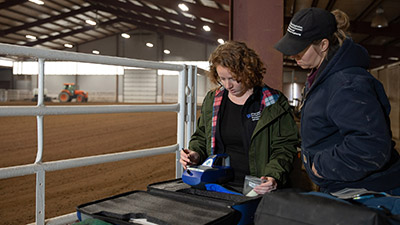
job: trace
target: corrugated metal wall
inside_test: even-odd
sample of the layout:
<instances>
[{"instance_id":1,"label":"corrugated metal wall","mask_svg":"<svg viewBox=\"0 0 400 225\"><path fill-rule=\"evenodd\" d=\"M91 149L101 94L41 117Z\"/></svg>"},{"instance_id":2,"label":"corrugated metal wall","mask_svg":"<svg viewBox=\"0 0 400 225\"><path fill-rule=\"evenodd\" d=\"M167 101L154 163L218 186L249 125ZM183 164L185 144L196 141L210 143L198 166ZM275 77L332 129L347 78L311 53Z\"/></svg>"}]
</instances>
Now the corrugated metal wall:
<instances>
[{"instance_id":1,"label":"corrugated metal wall","mask_svg":"<svg viewBox=\"0 0 400 225\"><path fill-rule=\"evenodd\" d=\"M155 103L157 100L157 70L142 70L126 69L124 77L123 96L123 102L150 102Z\"/></svg>"}]
</instances>

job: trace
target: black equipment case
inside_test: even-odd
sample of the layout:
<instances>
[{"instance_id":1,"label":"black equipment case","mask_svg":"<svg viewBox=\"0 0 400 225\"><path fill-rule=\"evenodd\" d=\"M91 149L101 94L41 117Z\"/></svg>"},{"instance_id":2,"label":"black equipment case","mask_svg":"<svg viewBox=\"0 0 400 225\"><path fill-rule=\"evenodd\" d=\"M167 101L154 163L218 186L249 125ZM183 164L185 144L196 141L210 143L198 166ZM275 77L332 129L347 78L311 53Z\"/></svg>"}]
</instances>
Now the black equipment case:
<instances>
[{"instance_id":1,"label":"black equipment case","mask_svg":"<svg viewBox=\"0 0 400 225\"><path fill-rule=\"evenodd\" d=\"M323 225L337 225L341 224L358 225L400 225L400 221L393 217L388 216L384 211L372 209L362 205L353 204L344 200L340 200L321 196L317 193L310 193L306 194L297 192L283 191L279 191L264 195L256 211L254 221L256 225Z\"/></svg>"},{"instance_id":2,"label":"black equipment case","mask_svg":"<svg viewBox=\"0 0 400 225\"><path fill-rule=\"evenodd\" d=\"M96 218L110 223L119 225L128 224L142 224L143 220L151 223L163 225L196 224L253 224L254 213L261 198L259 197L248 197L210 191L195 189L184 183L180 179L176 179L148 185L148 191L133 191L117 195L107 198L83 204L77 207L77 214L80 221L90 218Z\"/></svg>"},{"instance_id":3,"label":"black equipment case","mask_svg":"<svg viewBox=\"0 0 400 225\"><path fill-rule=\"evenodd\" d=\"M186 197L194 196L199 197L202 199L206 199L217 202L222 202L228 207L234 209L236 213L239 213L239 220L235 223L231 223L233 224L242 225L253 224L254 219L254 215L261 198L260 196L252 197L248 197L241 195L237 195L218 192L210 191L199 189L193 188L183 182L182 179L174 179L176 180L171 180L157 183L149 185L147 190L151 193L164 193L164 192L177 194L181 196L188 196Z\"/></svg>"}]
</instances>

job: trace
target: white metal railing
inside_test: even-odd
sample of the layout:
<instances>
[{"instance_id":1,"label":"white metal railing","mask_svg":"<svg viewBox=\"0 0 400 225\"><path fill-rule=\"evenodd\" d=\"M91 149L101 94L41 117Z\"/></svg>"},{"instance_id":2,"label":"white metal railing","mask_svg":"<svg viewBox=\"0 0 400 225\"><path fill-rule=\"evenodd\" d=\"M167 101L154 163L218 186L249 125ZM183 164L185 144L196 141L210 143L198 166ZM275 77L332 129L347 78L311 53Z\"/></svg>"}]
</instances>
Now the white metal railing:
<instances>
[{"instance_id":1,"label":"white metal railing","mask_svg":"<svg viewBox=\"0 0 400 225\"><path fill-rule=\"evenodd\" d=\"M4 44L0 44L0 54L5 55L21 56L37 58L39 63L38 80L38 100L36 106L0 106L0 116L36 116L37 120L37 134L38 140L36 160L33 164L30 164L0 168L0 179L22 176L32 174L36 174L36 225L51 224L61 224L70 219L72 214L55 218L45 221L45 175L47 171L53 171L118 161L161 154L176 152L176 177L181 177L182 173L182 168L179 162L179 149L186 147L190 136L194 129L196 114L196 80L197 66L171 64L142 60L88 54L55 50L49 50ZM45 74L44 65L45 60L55 60L85 62L103 64L125 66L180 71L179 79L178 104L148 105L114 105L78 106L46 106L44 103L44 78ZM83 114L108 113L150 112L170 111L177 112L177 144L155 148L128 151L123 152L47 162L42 162L43 152L43 117L49 115L60 115Z\"/></svg>"}]
</instances>

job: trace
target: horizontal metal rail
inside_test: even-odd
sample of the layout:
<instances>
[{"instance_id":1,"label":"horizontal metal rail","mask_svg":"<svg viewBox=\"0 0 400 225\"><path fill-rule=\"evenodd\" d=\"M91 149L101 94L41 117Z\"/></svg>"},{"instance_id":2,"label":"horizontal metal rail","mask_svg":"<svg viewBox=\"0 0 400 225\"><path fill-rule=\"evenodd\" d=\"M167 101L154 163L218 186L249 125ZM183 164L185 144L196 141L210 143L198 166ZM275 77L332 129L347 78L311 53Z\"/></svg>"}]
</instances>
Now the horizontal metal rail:
<instances>
[{"instance_id":1,"label":"horizontal metal rail","mask_svg":"<svg viewBox=\"0 0 400 225\"><path fill-rule=\"evenodd\" d=\"M46 106L42 105L40 106L4 106L0 107L0 116L25 116L58 115L86 114L117 113L144 112L164 112L168 111L179 112L179 104L166 104L164 105L103 105L81 106Z\"/></svg>"},{"instance_id":2,"label":"horizontal metal rail","mask_svg":"<svg viewBox=\"0 0 400 225\"><path fill-rule=\"evenodd\" d=\"M0 53L8 55L14 55L37 58L49 59L54 60L73 61L102 64L123 66L144 68L169 70L180 71L184 69L184 65L163 63L151 61L117 57L111 56L106 56L90 54L72 52L57 50L42 49L29 47L4 44L0 43Z\"/></svg>"},{"instance_id":3,"label":"horizontal metal rail","mask_svg":"<svg viewBox=\"0 0 400 225\"><path fill-rule=\"evenodd\" d=\"M39 171L54 171L74 168L99 164L119 161L137 158L157 155L169 153L173 153L177 151L180 145L176 144L174 145L166 146L157 148L153 148L138 150L127 151L123 152L99 155L93 156L70 159L54 161L16 166L8 167L4 168L0 168L0 179L22 176L33 174Z\"/></svg>"}]
</instances>

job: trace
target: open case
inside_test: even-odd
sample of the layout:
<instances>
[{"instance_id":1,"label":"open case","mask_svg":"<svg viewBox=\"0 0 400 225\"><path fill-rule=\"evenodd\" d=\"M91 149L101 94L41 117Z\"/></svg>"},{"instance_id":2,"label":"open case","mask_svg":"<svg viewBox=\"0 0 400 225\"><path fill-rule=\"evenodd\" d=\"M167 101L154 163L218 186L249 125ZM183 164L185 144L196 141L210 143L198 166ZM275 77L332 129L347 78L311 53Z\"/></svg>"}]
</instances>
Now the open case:
<instances>
[{"instance_id":1,"label":"open case","mask_svg":"<svg viewBox=\"0 0 400 225\"><path fill-rule=\"evenodd\" d=\"M82 221L88 218L96 218L114 224L158 224L162 225L197 224L237 224L244 225L253 223L254 215L261 197L248 197L242 196L196 189L186 184L180 178L148 185L147 191L133 191L98 200L80 205L77 208L78 219Z\"/></svg>"}]
</instances>

